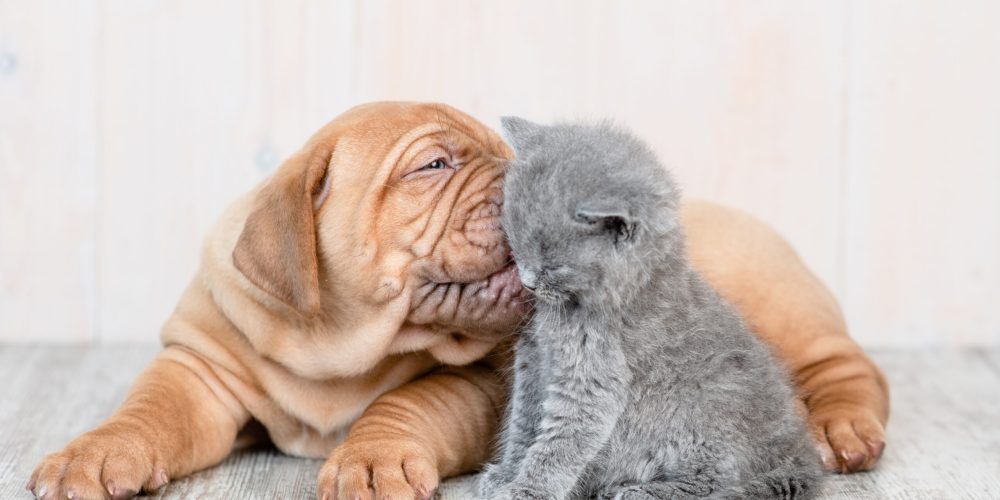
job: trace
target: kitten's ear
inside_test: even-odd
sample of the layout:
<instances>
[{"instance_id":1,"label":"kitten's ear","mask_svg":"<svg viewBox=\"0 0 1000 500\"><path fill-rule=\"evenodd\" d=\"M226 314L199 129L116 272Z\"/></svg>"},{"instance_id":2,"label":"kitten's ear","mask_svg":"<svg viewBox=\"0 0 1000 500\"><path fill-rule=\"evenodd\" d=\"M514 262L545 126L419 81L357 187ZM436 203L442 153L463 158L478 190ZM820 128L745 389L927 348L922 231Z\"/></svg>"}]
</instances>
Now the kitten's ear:
<instances>
[{"instance_id":1,"label":"kitten's ear","mask_svg":"<svg viewBox=\"0 0 1000 500\"><path fill-rule=\"evenodd\" d=\"M613 236L615 244L629 241L634 237L637 220L626 211L617 209L604 209L592 207L579 207L575 213L575 217L582 222L593 225L598 225Z\"/></svg>"},{"instance_id":2,"label":"kitten's ear","mask_svg":"<svg viewBox=\"0 0 1000 500\"><path fill-rule=\"evenodd\" d=\"M514 150L516 154L520 155L525 148L533 144L540 135L544 126L519 117L509 116L501 117L501 123L504 137Z\"/></svg>"}]
</instances>

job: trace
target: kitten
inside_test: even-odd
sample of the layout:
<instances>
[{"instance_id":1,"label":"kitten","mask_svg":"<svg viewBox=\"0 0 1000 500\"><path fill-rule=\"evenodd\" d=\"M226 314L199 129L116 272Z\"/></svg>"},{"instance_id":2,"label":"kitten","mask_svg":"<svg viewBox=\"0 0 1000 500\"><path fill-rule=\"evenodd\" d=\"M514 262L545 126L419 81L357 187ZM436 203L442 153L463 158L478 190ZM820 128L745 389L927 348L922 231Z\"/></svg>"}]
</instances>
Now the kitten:
<instances>
[{"instance_id":1,"label":"kitten","mask_svg":"<svg viewBox=\"0 0 1000 500\"><path fill-rule=\"evenodd\" d=\"M565 124L545 127L517 118L504 118L503 128L517 156L506 177L503 221L523 283L535 296L535 315L517 341L512 394L498 463L487 466L480 478L479 495L490 499L581 498L649 499L684 498L811 498L817 493L822 474L818 455L796 410L790 380L766 347L749 332L739 317L687 263L678 212L679 192L652 152L638 138L610 125Z\"/></svg>"}]
</instances>

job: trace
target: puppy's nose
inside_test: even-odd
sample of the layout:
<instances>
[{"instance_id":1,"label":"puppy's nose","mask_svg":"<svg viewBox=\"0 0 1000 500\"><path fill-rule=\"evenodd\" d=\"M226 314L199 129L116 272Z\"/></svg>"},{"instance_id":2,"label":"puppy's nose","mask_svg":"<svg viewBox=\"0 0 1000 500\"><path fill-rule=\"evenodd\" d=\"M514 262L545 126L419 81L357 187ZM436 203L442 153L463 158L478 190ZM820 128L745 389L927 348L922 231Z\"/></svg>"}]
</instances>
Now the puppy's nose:
<instances>
[{"instance_id":1,"label":"puppy's nose","mask_svg":"<svg viewBox=\"0 0 1000 500\"><path fill-rule=\"evenodd\" d=\"M530 290L534 290L537 285L537 272L532 269L528 268L519 268L518 270L521 281L524 287Z\"/></svg>"}]
</instances>

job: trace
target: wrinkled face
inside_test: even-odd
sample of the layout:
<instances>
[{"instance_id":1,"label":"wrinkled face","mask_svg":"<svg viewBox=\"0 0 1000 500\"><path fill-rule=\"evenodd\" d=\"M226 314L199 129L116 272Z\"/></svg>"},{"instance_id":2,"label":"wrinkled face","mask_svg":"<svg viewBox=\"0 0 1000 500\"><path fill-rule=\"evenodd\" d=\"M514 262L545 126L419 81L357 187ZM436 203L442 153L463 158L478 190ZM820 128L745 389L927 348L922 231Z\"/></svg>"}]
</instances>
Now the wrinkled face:
<instances>
[{"instance_id":1,"label":"wrinkled face","mask_svg":"<svg viewBox=\"0 0 1000 500\"><path fill-rule=\"evenodd\" d=\"M510 257L510 250L499 222L503 200L501 187L508 155L505 145L483 129L463 128L454 123L444 125L440 131L423 139L397 184L398 198L391 204L414 216L416 240L412 248L417 258L412 267L413 285L412 308L408 320L416 324L429 324L441 329L453 329L476 338L489 338L513 332L527 311L526 297Z\"/></svg>"},{"instance_id":2,"label":"wrinkled face","mask_svg":"<svg viewBox=\"0 0 1000 500\"><path fill-rule=\"evenodd\" d=\"M528 297L520 282L500 222L503 177L512 152L496 134L468 116L444 106L421 105L413 109L391 109L395 128L383 147L373 144L363 128L357 139L343 138L335 148L333 164L337 164L337 154L346 154L357 165L359 156L367 155L368 167L379 173L334 170L330 198L338 200L339 209L323 216L340 226L329 231L333 255L349 255L335 274L345 280L367 282L377 300L408 297L410 308L403 327L447 335L493 341L514 332L529 312ZM364 242L354 248L335 248L352 229L344 224L359 224L372 220L372 226L359 229L347 241ZM336 192L337 185L353 185L354 198ZM357 184L366 182L364 189L358 189Z\"/></svg>"}]
</instances>

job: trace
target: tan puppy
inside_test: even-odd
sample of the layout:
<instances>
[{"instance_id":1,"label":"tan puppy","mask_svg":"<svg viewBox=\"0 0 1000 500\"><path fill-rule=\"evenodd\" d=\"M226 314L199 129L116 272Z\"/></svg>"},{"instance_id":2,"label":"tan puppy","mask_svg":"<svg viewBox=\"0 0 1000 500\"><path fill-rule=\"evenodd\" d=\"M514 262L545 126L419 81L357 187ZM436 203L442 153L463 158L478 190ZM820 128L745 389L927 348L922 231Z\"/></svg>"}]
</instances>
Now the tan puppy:
<instances>
[{"instance_id":1,"label":"tan puppy","mask_svg":"<svg viewBox=\"0 0 1000 500\"><path fill-rule=\"evenodd\" d=\"M320 474L317 495L322 498L408 498L429 496L441 477L476 469L487 456L505 396L499 366L505 363L503 345L528 312L498 224L500 184L510 150L490 129L450 107L430 104L378 103L355 107L323 128L271 178L229 208L207 238L201 268L161 333L165 348L136 382L122 407L102 424L41 461L27 485L39 498L124 498L217 463L230 454L239 433L252 419L261 422L278 448L296 456L329 457ZM872 466L881 451L888 396L882 375L847 336L837 304L781 239L758 221L711 204L688 203L685 215L692 255L709 280L742 311L794 370L820 442L837 451L839 466L848 471Z\"/></svg>"}]
</instances>

